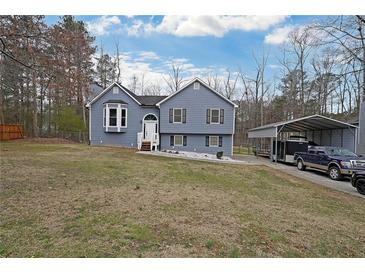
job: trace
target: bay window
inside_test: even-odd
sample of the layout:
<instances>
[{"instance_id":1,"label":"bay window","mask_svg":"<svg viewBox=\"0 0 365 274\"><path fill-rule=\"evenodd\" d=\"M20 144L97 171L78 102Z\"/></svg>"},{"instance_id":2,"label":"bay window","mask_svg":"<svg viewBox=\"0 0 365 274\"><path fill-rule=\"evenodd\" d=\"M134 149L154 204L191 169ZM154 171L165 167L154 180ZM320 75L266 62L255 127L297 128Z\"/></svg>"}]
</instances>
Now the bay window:
<instances>
[{"instance_id":1,"label":"bay window","mask_svg":"<svg viewBox=\"0 0 365 274\"><path fill-rule=\"evenodd\" d=\"M103 126L105 129L105 131L116 132L120 132L122 128L126 128L127 126L127 108L123 107L123 105L121 104L105 104L103 110Z\"/></svg>"}]
</instances>

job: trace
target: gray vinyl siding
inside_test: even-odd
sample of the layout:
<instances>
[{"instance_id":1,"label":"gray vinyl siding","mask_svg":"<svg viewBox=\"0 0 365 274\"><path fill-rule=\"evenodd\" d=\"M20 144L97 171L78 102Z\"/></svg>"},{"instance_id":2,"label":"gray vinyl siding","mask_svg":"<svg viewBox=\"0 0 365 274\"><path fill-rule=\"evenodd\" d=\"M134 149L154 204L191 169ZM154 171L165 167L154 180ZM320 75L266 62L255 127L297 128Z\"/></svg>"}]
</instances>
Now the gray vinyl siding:
<instances>
[{"instance_id":1,"label":"gray vinyl siding","mask_svg":"<svg viewBox=\"0 0 365 274\"><path fill-rule=\"evenodd\" d=\"M157 116L159 121L160 143L160 149L169 149L200 152L214 154L219 151L223 151L225 156L232 156L232 138L234 130L234 106L211 91L201 84L199 90L193 90L193 85L189 86L165 102L161 104L160 109L156 107L142 107L126 93L120 89L118 94L113 93L112 88L91 104L90 109L90 145L114 145L137 148L137 133L142 131L142 120L145 115L149 113L153 113ZM103 111L104 103L111 100L122 100L127 104L123 105L127 110L127 128L121 128L121 132L105 132L103 125ZM224 109L224 124L206 124L206 110L211 108ZM181 108L186 109L186 123L178 124L169 123L169 108ZM183 135L187 136L187 146L175 147L170 146L170 136L173 135ZM207 147L205 143L205 137L208 136L222 136L222 147Z\"/></svg>"},{"instance_id":2,"label":"gray vinyl siding","mask_svg":"<svg viewBox=\"0 0 365 274\"><path fill-rule=\"evenodd\" d=\"M193 90L193 83L160 105L160 131L161 133L210 134L234 134L234 106L213 92L207 89L204 85L200 84L200 90ZM206 124L206 113L207 109L213 109L211 108L224 109L224 124ZM181 123L177 124L173 123L169 123L169 108L181 108L186 109L186 123Z\"/></svg>"},{"instance_id":3,"label":"gray vinyl siding","mask_svg":"<svg viewBox=\"0 0 365 274\"><path fill-rule=\"evenodd\" d=\"M137 133L142 131L142 120L144 116L149 113L154 113L158 118L159 114L159 110L155 107L142 107L135 102L132 98L123 91L119 89L119 93L114 95L111 89L91 105L91 112L90 131L91 135L90 142L91 145L117 145L127 147L137 147ZM105 128L103 126L103 103L110 100L122 100L128 104L122 106L127 108L127 128L122 128L120 132L105 132Z\"/></svg>"},{"instance_id":4,"label":"gray vinyl siding","mask_svg":"<svg viewBox=\"0 0 365 274\"><path fill-rule=\"evenodd\" d=\"M225 156L232 156L232 135L209 134L210 135L218 136L222 136L222 147L208 147L204 144L206 144L206 139L205 139L208 134L183 134L178 133L174 134L161 134L161 150L170 149L168 150L185 151L189 151L203 153L215 154L219 151L223 151ZM187 146L175 146L177 147L170 146L170 135L183 135L187 136Z\"/></svg>"}]
</instances>

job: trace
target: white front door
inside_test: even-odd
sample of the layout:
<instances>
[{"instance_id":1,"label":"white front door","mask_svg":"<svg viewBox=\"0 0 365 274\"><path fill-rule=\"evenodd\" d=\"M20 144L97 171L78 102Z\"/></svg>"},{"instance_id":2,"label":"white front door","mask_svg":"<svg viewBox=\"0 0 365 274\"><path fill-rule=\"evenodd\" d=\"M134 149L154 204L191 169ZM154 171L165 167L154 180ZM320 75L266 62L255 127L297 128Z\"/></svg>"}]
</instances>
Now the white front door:
<instances>
[{"instance_id":1,"label":"white front door","mask_svg":"<svg viewBox=\"0 0 365 274\"><path fill-rule=\"evenodd\" d=\"M154 122L145 122L145 126L144 139L147 140L151 140L152 142L153 134L156 133L157 133L157 122L153 121Z\"/></svg>"}]
</instances>

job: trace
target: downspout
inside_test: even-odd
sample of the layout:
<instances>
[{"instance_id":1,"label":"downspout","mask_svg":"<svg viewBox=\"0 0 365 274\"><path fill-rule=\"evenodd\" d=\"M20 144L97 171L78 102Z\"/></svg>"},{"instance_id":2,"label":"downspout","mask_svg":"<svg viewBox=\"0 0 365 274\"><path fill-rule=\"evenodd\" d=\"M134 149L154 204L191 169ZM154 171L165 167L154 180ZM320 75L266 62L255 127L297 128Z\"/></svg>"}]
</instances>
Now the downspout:
<instances>
[{"instance_id":1,"label":"downspout","mask_svg":"<svg viewBox=\"0 0 365 274\"><path fill-rule=\"evenodd\" d=\"M358 128L356 128L355 131L355 151L353 152L357 153L357 149L358 137Z\"/></svg>"},{"instance_id":2,"label":"downspout","mask_svg":"<svg viewBox=\"0 0 365 274\"><path fill-rule=\"evenodd\" d=\"M91 145L92 136L91 135L91 129L92 131L91 127L92 123L91 122L91 112L92 114L91 109L91 104L89 107L89 145Z\"/></svg>"}]
</instances>

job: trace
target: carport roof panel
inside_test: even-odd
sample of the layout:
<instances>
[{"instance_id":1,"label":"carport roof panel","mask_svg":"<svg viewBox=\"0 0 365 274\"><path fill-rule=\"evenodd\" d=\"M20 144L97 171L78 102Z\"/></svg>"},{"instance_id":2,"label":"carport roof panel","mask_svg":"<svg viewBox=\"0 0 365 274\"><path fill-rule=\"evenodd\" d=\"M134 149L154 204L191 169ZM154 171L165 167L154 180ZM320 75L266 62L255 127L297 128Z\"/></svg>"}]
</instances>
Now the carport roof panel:
<instances>
[{"instance_id":1,"label":"carport roof panel","mask_svg":"<svg viewBox=\"0 0 365 274\"><path fill-rule=\"evenodd\" d=\"M357 128L357 126L333 119L324 116L318 115L311 115L313 116L308 116L292 120L282 122L278 122L266 125L249 130L250 134L250 138L255 138L255 132L266 130L270 128L277 128L283 132L297 132L310 131L321 130L338 129L353 128ZM268 137L273 137L271 133Z\"/></svg>"}]
</instances>

